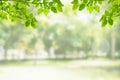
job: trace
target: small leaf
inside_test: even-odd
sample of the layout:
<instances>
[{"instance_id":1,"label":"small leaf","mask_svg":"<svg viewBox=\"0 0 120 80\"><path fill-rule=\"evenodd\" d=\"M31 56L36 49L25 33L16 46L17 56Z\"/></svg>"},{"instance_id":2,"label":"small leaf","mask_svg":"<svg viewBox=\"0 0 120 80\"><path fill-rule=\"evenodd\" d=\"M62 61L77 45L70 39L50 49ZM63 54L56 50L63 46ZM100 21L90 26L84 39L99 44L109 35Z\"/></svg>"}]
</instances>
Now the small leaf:
<instances>
[{"instance_id":1,"label":"small leaf","mask_svg":"<svg viewBox=\"0 0 120 80\"><path fill-rule=\"evenodd\" d=\"M36 28L37 21L36 18L32 18L31 21L31 26L34 28Z\"/></svg>"},{"instance_id":2,"label":"small leaf","mask_svg":"<svg viewBox=\"0 0 120 80\"><path fill-rule=\"evenodd\" d=\"M53 6L53 2L50 2L49 5L52 6Z\"/></svg>"},{"instance_id":3,"label":"small leaf","mask_svg":"<svg viewBox=\"0 0 120 80\"><path fill-rule=\"evenodd\" d=\"M55 13L57 13L57 11L55 7L51 7L51 10Z\"/></svg>"},{"instance_id":4,"label":"small leaf","mask_svg":"<svg viewBox=\"0 0 120 80\"><path fill-rule=\"evenodd\" d=\"M108 18L108 23L111 25L113 25L113 20L110 18Z\"/></svg>"},{"instance_id":5,"label":"small leaf","mask_svg":"<svg viewBox=\"0 0 120 80\"><path fill-rule=\"evenodd\" d=\"M78 0L74 0L70 3L75 4L79 3L78 2Z\"/></svg>"},{"instance_id":6,"label":"small leaf","mask_svg":"<svg viewBox=\"0 0 120 80\"><path fill-rule=\"evenodd\" d=\"M97 5L95 5L94 8L98 13L100 11L100 7Z\"/></svg>"},{"instance_id":7,"label":"small leaf","mask_svg":"<svg viewBox=\"0 0 120 80\"><path fill-rule=\"evenodd\" d=\"M109 13L108 11L107 11L105 11L105 15L107 15L108 17Z\"/></svg>"},{"instance_id":8,"label":"small leaf","mask_svg":"<svg viewBox=\"0 0 120 80\"><path fill-rule=\"evenodd\" d=\"M44 9L44 11L43 11L45 15L48 15L49 11L48 7L45 6Z\"/></svg>"},{"instance_id":9,"label":"small leaf","mask_svg":"<svg viewBox=\"0 0 120 80\"><path fill-rule=\"evenodd\" d=\"M107 20L105 18L102 22L102 27L105 27L107 24Z\"/></svg>"},{"instance_id":10,"label":"small leaf","mask_svg":"<svg viewBox=\"0 0 120 80\"><path fill-rule=\"evenodd\" d=\"M24 8L25 7L24 4L20 3L18 3L17 7L20 8Z\"/></svg>"},{"instance_id":11,"label":"small leaf","mask_svg":"<svg viewBox=\"0 0 120 80\"><path fill-rule=\"evenodd\" d=\"M33 22L31 22L31 24L32 28L36 28L36 24Z\"/></svg>"},{"instance_id":12,"label":"small leaf","mask_svg":"<svg viewBox=\"0 0 120 80\"><path fill-rule=\"evenodd\" d=\"M54 0L55 2L61 6L63 6L62 2L59 0Z\"/></svg>"},{"instance_id":13,"label":"small leaf","mask_svg":"<svg viewBox=\"0 0 120 80\"><path fill-rule=\"evenodd\" d=\"M114 0L109 0L108 3L110 3Z\"/></svg>"},{"instance_id":14,"label":"small leaf","mask_svg":"<svg viewBox=\"0 0 120 80\"><path fill-rule=\"evenodd\" d=\"M87 9L89 12L90 13L92 13L94 9L93 8L92 6L88 6Z\"/></svg>"},{"instance_id":15,"label":"small leaf","mask_svg":"<svg viewBox=\"0 0 120 80\"><path fill-rule=\"evenodd\" d=\"M102 22L102 20L106 18L105 14L104 16L103 14L99 21Z\"/></svg>"},{"instance_id":16,"label":"small leaf","mask_svg":"<svg viewBox=\"0 0 120 80\"><path fill-rule=\"evenodd\" d=\"M32 4L36 4L37 2L37 0L33 0L32 3Z\"/></svg>"},{"instance_id":17,"label":"small leaf","mask_svg":"<svg viewBox=\"0 0 120 80\"><path fill-rule=\"evenodd\" d=\"M25 22L25 26L28 27L30 24L30 20L28 20Z\"/></svg>"},{"instance_id":18,"label":"small leaf","mask_svg":"<svg viewBox=\"0 0 120 80\"><path fill-rule=\"evenodd\" d=\"M57 6L57 10L60 12L63 12L63 10L61 6Z\"/></svg>"},{"instance_id":19,"label":"small leaf","mask_svg":"<svg viewBox=\"0 0 120 80\"><path fill-rule=\"evenodd\" d=\"M102 16L99 21L100 23L103 19L103 16Z\"/></svg>"},{"instance_id":20,"label":"small leaf","mask_svg":"<svg viewBox=\"0 0 120 80\"><path fill-rule=\"evenodd\" d=\"M85 8L85 4L80 4L79 9L79 10L83 10Z\"/></svg>"},{"instance_id":21,"label":"small leaf","mask_svg":"<svg viewBox=\"0 0 120 80\"><path fill-rule=\"evenodd\" d=\"M74 10L76 10L79 6L79 4L74 4L72 8Z\"/></svg>"},{"instance_id":22,"label":"small leaf","mask_svg":"<svg viewBox=\"0 0 120 80\"><path fill-rule=\"evenodd\" d=\"M38 9L38 14L41 14L43 11L43 9L41 8Z\"/></svg>"},{"instance_id":23,"label":"small leaf","mask_svg":"<svg viewBox=\"0 0 120 80\"><path fill-rule=\"evenodd\" d=\"M5 12L1 12L0 16L2 20L3 19L7 19L7 14Z\"/></svg>"},{"instance_id":24,"label":"small leaf","mask_svg":"<svg viewBox=\"0 0 120 80\"><path fill-rule=\"evenodd\" d=\"M39 7L39 4L36 4L35 6L36 8Z\"/></svg>"},{"instance_id":25,"label":"small leaf","mask_svg":"<svg viewBox=\"0 0 120 80\"><path fill-rule=\"evenodd\" d=\"M98 3L101 4L102 4L102 1L104 0L98 0Z\"/></svg>"},{"instance_id":26,"label":"small leaf","mask_svg":"<svg viewBox=\"0 0 120 80\"><path fill-rule=\"evenodd\" d=\"M85 4L86 2L87 4L88 0L83 0Z\"/></svg>"}]
</instances>

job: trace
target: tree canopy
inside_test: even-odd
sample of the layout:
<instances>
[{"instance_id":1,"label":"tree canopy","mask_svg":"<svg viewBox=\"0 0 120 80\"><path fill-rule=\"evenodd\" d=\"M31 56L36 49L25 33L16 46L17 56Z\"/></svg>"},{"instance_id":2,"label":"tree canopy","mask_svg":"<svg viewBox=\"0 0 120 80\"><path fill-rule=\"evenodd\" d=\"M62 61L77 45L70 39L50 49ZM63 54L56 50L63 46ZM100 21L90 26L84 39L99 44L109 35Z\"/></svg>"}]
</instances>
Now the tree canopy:
<instances>
[{"instance_id":1,"label":"tree canopy","mask_svg":"<svg viewBox=\"0 0 120 80\"><path fill-rule=\"evenodd\" d=\"M35 16L36 14L38 15L44 13L45 15L49 15L47 14L51 12L57 13L58 12L63 12L64 10L63 11L64 3L63 5L62 0L12 0L14 1L10 0L0 0L0 19L3 20L8 20L8 19L16 22L20 22L26 26L27 27L29 26L36 27L37 22L38 22ZM72 8L73 10L77 10L82 11L80 10L87 9L91 14L95 9L95 11L100 12L101 8L101 5L104 3L106 3L106 8L104 12L101 16L100 21L102 25L102 27L103 27L107 25L111 25L112 26L114 22L115 21L120 19L120 1L118 0L72 0L71 3L72 4ZM35 9L34 11L32 10Z\"/></svg>"}]
</instances>

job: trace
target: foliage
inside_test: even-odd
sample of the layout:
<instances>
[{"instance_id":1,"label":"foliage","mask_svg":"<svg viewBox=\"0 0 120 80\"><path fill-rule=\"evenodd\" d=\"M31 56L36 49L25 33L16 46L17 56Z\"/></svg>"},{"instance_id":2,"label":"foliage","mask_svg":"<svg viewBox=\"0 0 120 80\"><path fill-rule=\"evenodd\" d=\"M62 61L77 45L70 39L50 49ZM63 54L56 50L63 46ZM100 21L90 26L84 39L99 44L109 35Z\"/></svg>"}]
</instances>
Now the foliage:
<instances>
[{"instance_id":1,"label":"foliage","mask_svg":"<svg viewBox=\"0 0 120 80\"><path fill-rule=\"evenodd\" d=\"M22 22L26 27L31 26L35 28L38 21L37 20L34 13L32 11L33 8L36 8L37 12L37 14L45 13L44 14L46 15L51 11L55 13L59 12L63 12L63 6L62 1L58 0L16 0L12 1L6 0L0 0L0 19L3 20L9 19L13 21ZM73 10L79 9L80 11L86 8L91 14L95 9L95 11L100 12L100 7L104 1L105 2L107 3L106 7L108 7L105 11L105 12L102 16L100 20L100 23L101 21L103 27L107 25L108 24L112 26L115 20L115 18L120 19L120 1L118 0L74 0L71 2L73 5Z\"/></svg>"},{"instance_id":2,"label":"foliage","mask_svg":"<svg viewBox=\"0 0 120 80\"><path fill-rule=\"evenodd\" d=\"M118 18L119 20L120 16L120 1L118 0L74 0L72 1L73 7L73 9L75 9L79 8L79 10L84 10L82 9L87 8L87 9L91 14L95 9L95 11L100 12L100 7L104 1L105 2L107 3L106 6L107 7L108 7L105 11L105 12L102 16L100 20L100 22L101 22L103 27L107 25L108 24L112 26L115 18Z\"/></svg>"}]
</instances>

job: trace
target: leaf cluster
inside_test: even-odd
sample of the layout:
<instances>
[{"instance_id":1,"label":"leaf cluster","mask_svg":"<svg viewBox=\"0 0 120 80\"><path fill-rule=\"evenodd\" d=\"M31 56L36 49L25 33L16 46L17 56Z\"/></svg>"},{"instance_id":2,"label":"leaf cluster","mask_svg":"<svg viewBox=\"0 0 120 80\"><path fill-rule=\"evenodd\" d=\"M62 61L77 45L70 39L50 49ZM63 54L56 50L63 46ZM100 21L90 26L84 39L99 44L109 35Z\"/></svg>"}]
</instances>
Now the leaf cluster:
<instances>
[{"instance_id":1,"label":"leaf cluster","mask_svg":"<svg viewBox=\"0 0 120 80\"><path fill-rule=\"evenodd\" d=\"M120 0L73 0L72 2L73 6L73 10L79 9L80 11L86 8L91 14L95 9L95 11L100 12L101 9L100 8L103 2L106 2L107 3L106 7L108 7L107 10L106 9L100 20L101 24L102 22L102 27L105 27L107 24L111 27L116 19L120 19Z\"/></svg>"},{"instance_id":2,"label":"leaf cluster","mask_svg":"<svg viewBox=\"0 0 120 80\"><path fill-rule=\"evenodd\" d=\"M59 12L63 12L63 6L62 1L58 0L16 0L12 1L6 0L0 0L0 19L3 20L9 19L16 22L20 22L24 24L25 24L26 27L33 26L31 27L35 28L38 21L37 20L35 16L31 10L32 7L33 9L33 5L37 10L37 14L45 13L43 14L48 15L49 12L50 14L50 10L51 11L55 13ZM108 8L102 16L100 20L100 23L101 21L103 27L107 25L108 24L112 26L115 20L118 19L119 21L120 17L120 1L118 0L74 0L71 2L73 10L80 10L80 11L84 9L87 9L91 14L94 11L100 12L101 8L100 8L103 2L107 2L108 6Z\"/></svg>"}]
</instances>

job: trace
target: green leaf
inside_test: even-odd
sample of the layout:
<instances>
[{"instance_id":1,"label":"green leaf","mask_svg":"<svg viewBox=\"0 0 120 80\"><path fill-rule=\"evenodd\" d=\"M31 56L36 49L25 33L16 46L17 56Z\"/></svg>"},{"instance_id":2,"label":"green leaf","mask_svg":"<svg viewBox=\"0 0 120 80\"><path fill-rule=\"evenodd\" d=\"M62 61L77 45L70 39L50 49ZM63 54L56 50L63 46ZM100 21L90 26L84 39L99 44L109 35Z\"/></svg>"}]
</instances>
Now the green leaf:
<instances>
[{"instance_id":1,"label":"green leaf","mask_svg":"<svg viewBox=\"0 0 120 80\"><path fill-rule=\"evenodd\" d=\"M61 6L63 6L63 5L60 0L52 0Z\"/></svg>"},{"instance_id":2,"label":"green leaf","mask_svg":"<svg viewBox=\"0 0 120 80\"><path fill-rule=\"evenodd\" d=\"M58 4L61 6L65 6L60 2L62 1L59 0Z\"/></svg>"},{"instance_id":3,"label":"green leaf","mask_svg":"<svg viewBox=\"0 0 120 80\"><path fill-rule=\"evenodd\" d=\"M36 4L35 7L39 7L39 4Z\"/></svg>"},{"instance_id":4,"label":"green leaf","mask_svg":"<svg viewBox=\"0 0 120 80\"><path fill-rule=\"evenodd\" d=\"M53 2L51 2L50 1L49 6L53 6Z\"/></svg>"},{"instance_id":5,"label":"green leaf","mask_svg":"<svg viewBox=\"0 0 120 80\"><path fill-rule=\"evenodd\" d=\"M0 14L0 18L3 19L7 19L7 14L5 12L1 12Z\"/></svg>"},{"instance_id":6,"label":"green leaf","mask_svg":"<svg viewBox=\"0 0 120 80\"><path fill-rule=\"evenodd\" d=\"M92 6L88 6L87 9L90 13L92 13L94 9Z\"/></svg>"},{"instance_id":7,"label":"green leaf","mask_svg":"<svg viewBox=\"0 0 120 80\"><path fill-rule=\"evenodd\" d=\"M63 10L61 6L57 6L57 10L60 12L63 12Z\"/></svg>"},{"instance_id":8,"label":"green leaf","mask_svg":"<svg viewBox=\"0 0 120 80\"><path fill-rule=\"evenodd\" d=\"M108 23L111 25L113 25L113 20L110 18L108 18Z\"/></svg>"},{"instance_id":9,"label":"green leaf","mask_svg":"<svg viewBox=\"0 0 120 80\"><path fill-rule=\"evenodd\" d=\"M18 3L17 7L20 8L24 8L26 6L24 4L20 3Z\"/></svg>"},{"instance_id":10,"label":"green leaf","mask_svg":"<svg viewBox=\"0 0 120 80\"><path fill-rule=\"evenodd\" d=\"M108 24L107 23L106 17L102 22L102 27L104 27Z\"/></svg>"},{"instance_id":11,"label":"green leaf","mask_svg":"<svg viewBox=\"0 0 120 80\"><path fill-rule=\"evenodd\" d=\"M110 3L114 0L109 0L108 3Z\"/></svg>"},{"instance_id":12,"label":"green leaf","mask_svg":"<svg viewBox=\"0 0 120 80\"><path fill-rule=\"evenodd\" d=\"M32 3L32 4L36 4L37 2L37 0L33 0Z\"/></svg>"},{"instance_id":13,"label":"green leaf","mask_svg":"<svg viewBox=\"0 0 120 80\"><path fill-rule=\"evenodd\" d=\"M109 14L109 12L107 11L105 11L105 15L108 16Z\"/></svg>"},{"instance_id":14,"label":"green leaf","mask_svg":"<svg viewBox=\"0 0 120 80\"><path fill-rule=\"evenodd\" d=\"M51 7L51 10L55 13L57 13L57 11L55 7Z\"/></svg>"},{"instance_id":15,"label":"green leaf","mask_svg":"<svg viewBox=\"0 0 120 80\"><path fill-rule=\"evenodd\" d=\"M85 8L85 4L80 4L79 9L79 10L83 10Z\"/></svg>"},{"instance_id":16,"label":"green leaf","mask_svg":"<svg viewBox=\"0 0 120 80\"><path fill-rule=\"evenodd\" d=\"M103 20L107 17L104 15L103 14L99 21L102 22L102 20Z\"/></svg>"},{"instance_id":17,"label":"green leaf","mask_svg":"<svg viewBox=\"0 0 120 80\"><path fill-rule=\"evenodd\" d=\"M30 20L28 20L25 22L25 26L28 27L30 24Z\"/></svg>"},{"instance_id":18,"label":"green leaf","mask_svg":"<svg viewBox=\"0 0 120 80\"><path fill-rule=\"evenodd\" d=\"M31 21L31 26L34 28L36 28L37 21L36 18L32 18Z\"/></svg>"},{"instance_id":19,"label":"green leaf","mask_svg":"<svg viewBox=\"0 0 120 80\"><path fill-rule=\"evenodd\" d=\"M70 3L74 4L78 4L78 0L74 0Z\"/></svg>"},{"instance_id":20,"label":"green leaf","mask_svg":"<svg viewBox=\"0 0 120 80\"><path fill-rule=\"evenodd\" d=\"M88 0L83 0L85 4L86 2L87 4Z\"/></svg>"},{"instance_id":21,"label":"green leaf","mask_svg":"<svg viewBox=\"0 0 120 80\"><path fill-rule=\"evenodd\" d=\"M43 11L43 9L41 8L38 9L38 14L41 14Z\"/></svg>"},{"instance_id":22,"label":"green leaf","mask_svg":"<svg viewBox=\"0 0 120 80\"><path fill-rule=\"evenodd\" d=\"M49 11L48 7L45 6L44 9L44 11L43 11L45 15L48 15Z\"/></svg>"},{"instance_id":23,"label":"green leaf","mask_svg":"<svg viewBox=\"0 0 120 80\"><path fill-rule=\"evenodd\" d=\"M31 12L29 15L29 19L31 16L33 19L34 16Z\"/></svg>"},{"instance_id":24,"label":"green leaf","mask_svg":"<svg viewBox=\"0 0 120 80\"><path fill-rule=\"evenodd\" d=\"M72 8L74 10L76 10L79 6L79 4L74 4Z\"/></svg>"},{"instance_id":25,"label":"green leaf","mask_svg":"<svg viewBox=\"0 0 120 80\"><path fill-rule=\"evenodd\" d=\"M101 4L102 4L102 1L104 0L98 0L98 3Z\"/></svg>"},{"instance_id":26,"label":"green leaf","mask_svg":"<svg viewBox=\"0 0 120 80\"><path fill-rule=\"evenodd\" d=\"M31 22L31 24L32 28L36 28L36 24L33 22Z\"/></svg>"},{"instance_id":27,"label":"green leaf","mask_svg":"<svg viewBox=\"0 0 120 80\"><path fill-rule=\"evenodd\" d=\"M98 13L100 11L100 7L97 5L95 5L94 8Z\"/></svg>"}]
</instances>

